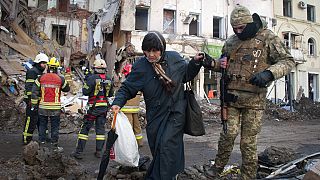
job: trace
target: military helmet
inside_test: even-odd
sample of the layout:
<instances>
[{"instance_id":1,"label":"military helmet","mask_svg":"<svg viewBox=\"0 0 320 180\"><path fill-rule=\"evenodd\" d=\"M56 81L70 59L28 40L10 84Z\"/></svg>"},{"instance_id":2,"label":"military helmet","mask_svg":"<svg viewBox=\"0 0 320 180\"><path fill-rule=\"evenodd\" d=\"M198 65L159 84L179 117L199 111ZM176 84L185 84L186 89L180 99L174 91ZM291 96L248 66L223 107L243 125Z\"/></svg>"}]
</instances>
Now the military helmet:
<instances>
[{"instance_id":1,"label":"military helmet","mask_svg":"<svg viewBox=\"0 0 320 180\"><path fill-rule=\"evenodd\" d=\"M230 22L233 27L250 23L254 22L251 14L249 10L245 7L238 4L237 4L233 11L231 12L230 21Z\"/></svg>"},{"instance_id":2,"label":"military helmet","mask_svg":"<svg viewBox=\"0 0 320 180\"><path fill-rule=\"evenodd\" d=\"M47 55L43 53L38 53L40 54L36 55L34 62L34 63L38 63L43 62L48 63L49 59Z\"/></svg>"},{"instance_id":3,"label":"military helmet","mask_svg":"<svg viewBox=\"0 0 320 180\"><path fill-rule=\"evenodd\" d=\"M93 64L94 69L95 68L102 69L106 69L107 67L105 60L101 59L96 59Z\"/></svg>"},{"instance_id":4,"label":"military helmet","mask_svg":"<svg viewBox=\"0 0 320 180\"><path fill-rule=\"evenodd\" d=\"M49 68L57 68L61 65L60 64L57 58L53 57L52 57L47 64Z\"/></svg>"}]
</instances>

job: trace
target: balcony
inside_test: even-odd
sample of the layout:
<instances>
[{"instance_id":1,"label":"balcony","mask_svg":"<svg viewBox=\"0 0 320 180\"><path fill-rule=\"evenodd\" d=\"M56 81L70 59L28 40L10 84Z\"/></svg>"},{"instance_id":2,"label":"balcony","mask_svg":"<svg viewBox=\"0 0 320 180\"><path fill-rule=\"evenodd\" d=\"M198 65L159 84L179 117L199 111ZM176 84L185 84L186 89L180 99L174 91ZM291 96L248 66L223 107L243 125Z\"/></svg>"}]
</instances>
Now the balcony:
<instances>
[{"instance_id":1,"label":"balcony","mask_svg":"<svg viewBox=\"0 0 320 180\"><path fill-rule=\"evenodd\" d=\"M294 59L296 63L302 64L302 63L306 62L305 58L304 57L303 51L299 49L290 49L290 52Z\"/></svg>"}]
</instances>

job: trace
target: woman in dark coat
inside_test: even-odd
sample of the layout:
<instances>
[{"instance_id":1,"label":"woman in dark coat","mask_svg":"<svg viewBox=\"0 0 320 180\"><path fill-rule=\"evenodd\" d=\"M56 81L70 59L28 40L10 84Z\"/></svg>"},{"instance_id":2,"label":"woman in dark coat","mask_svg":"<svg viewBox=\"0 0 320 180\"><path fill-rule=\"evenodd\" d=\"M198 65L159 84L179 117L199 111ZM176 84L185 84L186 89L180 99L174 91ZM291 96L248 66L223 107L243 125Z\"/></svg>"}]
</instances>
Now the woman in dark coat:
<instances>
[{"instance_id":1,"label":"woman in dark coat","mask_svg":"<svg viewBox=\"0 0 320 180\"><path fill-rule=\"evenodd\" d=\"M143 92L146 108L146 113L147 125L146 129L148 142L153 158L152 162L147 172L146 179L152 179L167 180L174 179L176 175L184 170L184 147L183 140L185 117L186 101L184 95L184 87L183 83L190 81L197 75L201 67L203 57L199 53L188 63L179 53L172 51L165 51L166 47L166 43L164 37L158 32L152 31L145 36L142 43L142 49L145 55L134 63L132 71L127 78L122 84L115 97L112 108L113 112L118 112L124 105L126 101L136 96L138 90Z\"/></svg>"}]
</instances>

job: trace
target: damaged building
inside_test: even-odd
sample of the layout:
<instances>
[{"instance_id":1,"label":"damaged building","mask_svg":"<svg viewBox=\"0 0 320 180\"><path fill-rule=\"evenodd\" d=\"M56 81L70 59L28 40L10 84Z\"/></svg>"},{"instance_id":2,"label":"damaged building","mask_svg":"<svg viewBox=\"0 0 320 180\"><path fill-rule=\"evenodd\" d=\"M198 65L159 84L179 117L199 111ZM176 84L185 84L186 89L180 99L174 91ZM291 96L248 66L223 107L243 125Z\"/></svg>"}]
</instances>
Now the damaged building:
<instances>
[{"instance_id":1,"label":"damaged building","mask_svg":"<svg viewBox=\"0 0 320 180\"><path fill-rule=\"evenodd\" d=\"M230 14L235 5L239 3L245 5L253 12L257 12L267 23L268 28L274 31L288 47L296 62L296 67L291 74L273 83L269 88L268 98L277 102L287 103L291 99L299 98L301 93L315 101L319 101L319 64L317 60L317 32L319 28L316 23L315 10L320 5L311 1L304 6L294 1L265 1L219 0L215 1L207 0L193 0L188 3L182 1L168 0L153 1L149 0L21 0L1 1L1 48L1 58L7 61L1 61L1 72L2 82L8 75L16 80L4 80L8 88L4 91L14 92L12 82L23 81L24 70L20 64L34 58L39 51L43 51L50 55L58 58L65 68L71 66L78 73L82 66L90 67L94 59L98 55L105 59L107 63L109 76L113 76L117 69L124 65L121 52L126 51L126 58L132 62L138 57L142 55L141 44L143 37L151 30L156 30L164 34L167 42L167 50L175 50L189 60L197 51L204 51L216 58L220 57L222 47L227 37L233 34L230 24ZM219 97L219 84L220 74L203 68L193 82L194 88L200 98L215 99ZM301 17L301 22L289 23L287 19L292 19L296 15ZM16 72L5 72L11 70Z\"/></svg>"}]
</instances>

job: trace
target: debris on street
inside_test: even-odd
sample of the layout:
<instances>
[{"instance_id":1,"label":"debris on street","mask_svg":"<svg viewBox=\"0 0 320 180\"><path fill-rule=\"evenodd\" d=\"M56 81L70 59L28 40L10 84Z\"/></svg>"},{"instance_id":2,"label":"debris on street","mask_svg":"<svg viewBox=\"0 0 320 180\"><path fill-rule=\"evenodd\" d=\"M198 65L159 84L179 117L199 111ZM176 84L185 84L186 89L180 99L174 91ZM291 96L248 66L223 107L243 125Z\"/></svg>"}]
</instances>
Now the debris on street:
<instances>
[{"instance_id":1,"label":"debris on street","mask_svg":"<svg viewBox=\"0 0 320 180\"><path fill-rule=\"evenodd\" d=\"M2 169L0 172L0 179L36 179L40 180L47 179L74 179L85 180L89 178L83 165L76 161L75 159L58 152L54 152L51 148L46 147L42 147L36 142L33 141L24 147L22 158L18 158L10 159L9 161L0 163L0 168Z\"/></svg>"}]
</instances>

